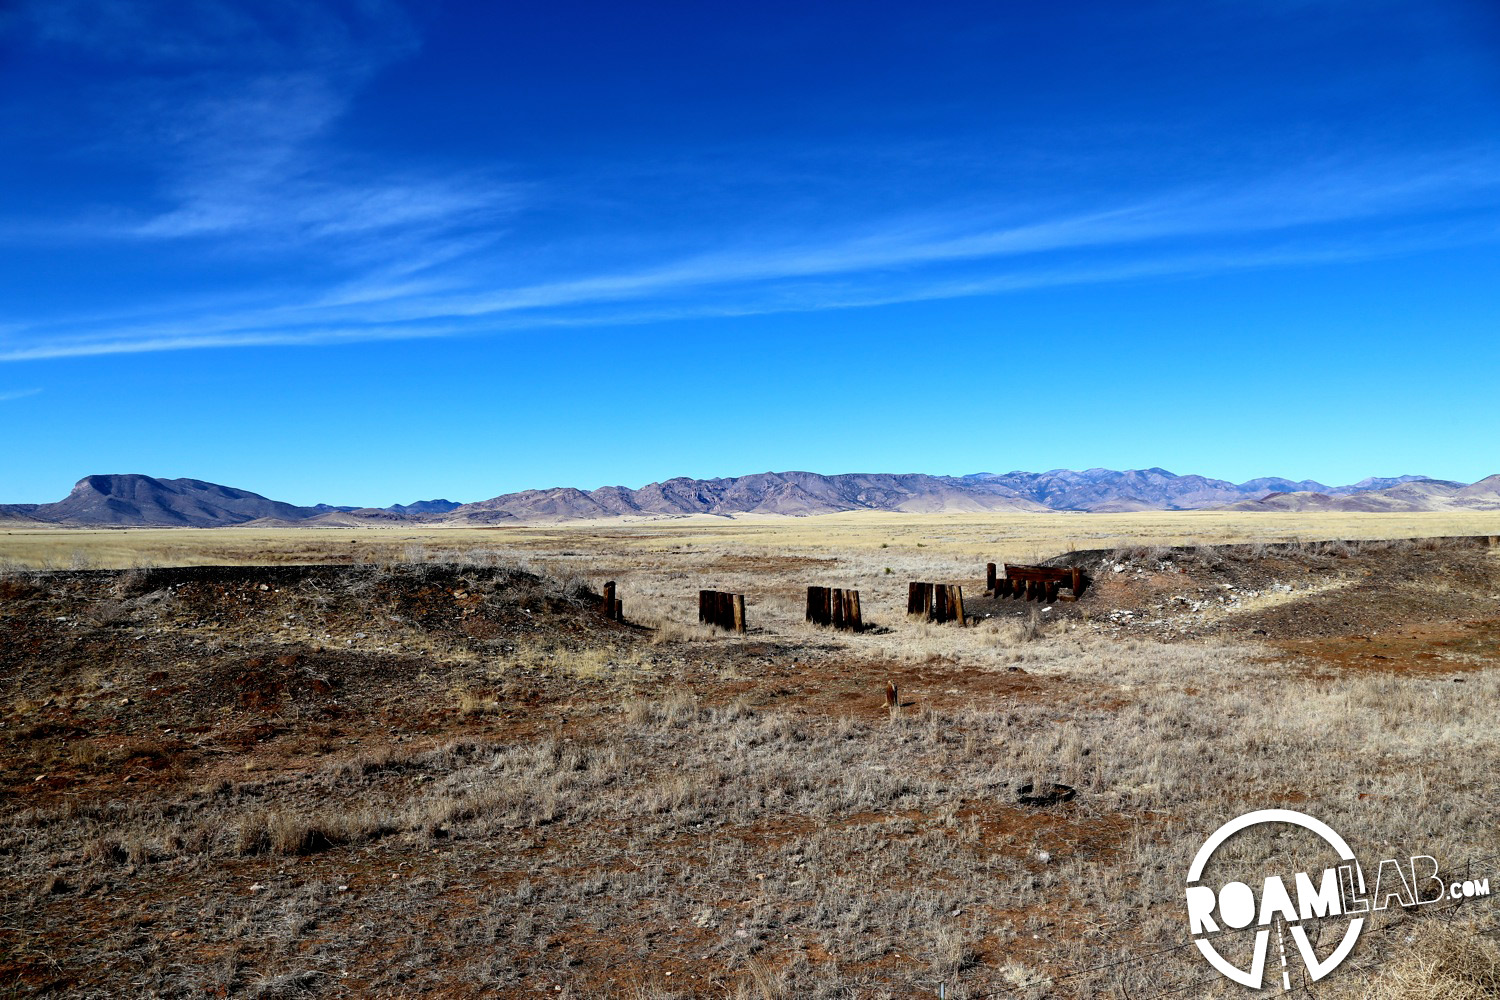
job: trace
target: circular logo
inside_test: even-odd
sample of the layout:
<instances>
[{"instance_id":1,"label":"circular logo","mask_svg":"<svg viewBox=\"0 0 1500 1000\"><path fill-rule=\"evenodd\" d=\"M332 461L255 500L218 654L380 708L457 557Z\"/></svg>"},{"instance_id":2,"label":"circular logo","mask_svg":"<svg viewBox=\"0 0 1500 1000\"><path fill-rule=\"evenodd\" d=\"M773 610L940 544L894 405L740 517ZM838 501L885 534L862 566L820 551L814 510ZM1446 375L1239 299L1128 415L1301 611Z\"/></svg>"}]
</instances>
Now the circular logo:
<instances>
[{"instance_id":1,"label":"circular logo","mask_svg":"<svg viewBox=\"0 0 1500 1000\"><path fill-rule=\"evenodd\" d=\"M1191 934L1200 953L1224 976L1251 989L1262 989L1271 928L1275 922L1290 930L1311 980L1322 979L1342 962L1352 950L1364 925L1364 917L1352 917L1338 946L1324 959L1319 959L1303 925L1310 920L1345 915L1344 879L1364 892L1363 875L1351 849L1341 836L1320 820L1294 810L1274 809L1249 812L1221 826L1199 848L1188 873L1186 891ZM1236 880L1217 888L1202 884L1202 874L1217 850L1232 836L1251 827L1277 823L1294 825L1314 834L1327 843L1346 864L1321 871L1319 879L1307 873L1297 873L1290 888L1279 875L1265 878L1258 900L1254 887ZM1251 967L1243 970L1222 956L1213 943L1217 933L1242 930L1256 926ZM1288 987L1283 940L1282 945L1283 985Z\"/></svg>"}]
</instances>

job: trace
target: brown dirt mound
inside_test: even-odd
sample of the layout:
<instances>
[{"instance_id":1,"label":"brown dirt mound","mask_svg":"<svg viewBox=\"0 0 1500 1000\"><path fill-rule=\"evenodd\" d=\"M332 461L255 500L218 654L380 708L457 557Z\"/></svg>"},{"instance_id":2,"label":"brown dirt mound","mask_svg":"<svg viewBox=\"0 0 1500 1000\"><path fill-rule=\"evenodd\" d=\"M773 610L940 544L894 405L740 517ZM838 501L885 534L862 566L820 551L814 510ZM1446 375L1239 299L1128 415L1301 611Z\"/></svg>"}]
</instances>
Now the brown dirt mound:
<instances>
[{"instance_id":1,"label":"brown dirt mound","mask_svg":"<svg viewBox=\"0 0 1500 1000\"><path fill-rule=\"evenodd\" d=\"M1018 600L977 596L966 601L967 613L981 617L1040 618L1044 621L1072 621L1110 630L1169 639L1236 637L1270 641L1369 636L1414 628L1447 627L1488 618L1485 608L1500 613L1500 551L1481 536L1385 541L1353 541L1177 547L1162 546L1077 551L1046 559L1045 566L1081 566L1090 581L1082 600L1045 606Z\"/></svg>"}]
</instances>

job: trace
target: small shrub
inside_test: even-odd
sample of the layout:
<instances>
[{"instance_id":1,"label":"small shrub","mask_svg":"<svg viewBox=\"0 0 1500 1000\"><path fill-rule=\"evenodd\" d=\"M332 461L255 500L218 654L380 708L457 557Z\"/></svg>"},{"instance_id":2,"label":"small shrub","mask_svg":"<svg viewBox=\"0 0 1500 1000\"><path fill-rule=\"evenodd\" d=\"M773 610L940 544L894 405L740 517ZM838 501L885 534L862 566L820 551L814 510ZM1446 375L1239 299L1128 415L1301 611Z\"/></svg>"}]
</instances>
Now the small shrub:
<instances>
[{"instance_id":1,"label":"small shrub","mask_svg":"<svg viewBox=\"0 0 1500 1000\"><path fill-rule=\"evenodd\" d=\"M241 855L272 853L291 856L311 854L337 846L370 840L391 831L391 826L365 812L334 813L318 819L307 819L279 810L245 818L237 830L235 849Z\"/></svg>"},{"instance_id":2,"label":"small shrub","mask_svg":"<svg viewBox=\"0 0 1500 1000\"><path fill-rule=\"evenodd\" d=\"M500 710L500 701L495 692L470 688L460 688L457 693L458 712L463 716L468 717L480 715L498 714Z\"/></svg>"},{"instance_id":3,"label":"small shrub","mask_svg":"<svg viewBox=\"0 0 1500 1000\"><path fill-rule=\"evenodd\" d=\"M125 862L130 855L119 839L106 836L97 837L87 845L84 851L85 857L91 861L104 864L117 864Z\"/></svg>"}]
</instances>

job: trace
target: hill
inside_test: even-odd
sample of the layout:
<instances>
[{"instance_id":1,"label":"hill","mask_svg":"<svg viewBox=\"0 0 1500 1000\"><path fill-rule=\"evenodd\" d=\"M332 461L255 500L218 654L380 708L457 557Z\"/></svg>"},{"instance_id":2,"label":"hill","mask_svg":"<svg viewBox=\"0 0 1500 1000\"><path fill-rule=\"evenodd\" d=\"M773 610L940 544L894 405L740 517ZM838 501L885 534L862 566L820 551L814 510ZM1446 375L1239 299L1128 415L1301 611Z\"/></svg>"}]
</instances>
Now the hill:
<instances>
[{"instance_id":1,"label":"hill","mask_svg":"<svg viewBox=\"0 0 1500 1000\"><path fill-rule=\"evenodd\" d=\"M254 524L294 525L299 524L352 525L383 521L404 521L413 515L442 514L461 506L449 500L431 500L383 508L363 508L323 504L307 507L273 500L250 491L193 479L163 479L137 474L90 475L78 481L65 499L53 503L0 505L0 520L25 524L57 524L73 526L136 526L215 527Z\"/></svg>"},{"instance_id":2,"label":"hill","mask_svg":"<svg viewBox=\"0 0 1500 1000\"><path fill-rule=\"evenodd\" d=\"M660 517L697 515L770 514L797 516L864 509L914 512L1015 510L1044 511L1049 508L1020 495L1005 485L918 474L864 474L822 475L805 472L785 472L705 480L678 478L632 490L618 485L589 491L567 488L527 491L460 506L445 519L457 521L484 520L500 515L529 520L547 519L560 520L622 516Z\"/></svg>"},{"instance_id":3,"label":"hill","mask_svg":"<svg viewBox=\"0 0 1500 1000\"><path fill-rule=\"evenodd\" d=\"M127 474L121 475L95 475L82 478L62 501L36 505L14 505L20 513L42 522L83 525L120 526L186 526L203 527L236 524L260 518L299 520L317 514L317 510L275 501L253 492L192 479L158 479L144 475Z\"/></svg>"},{"instance_id":4,"label":"hill","mask_svg":"<svg viewBox=\"0 0 1500 1000\"><path fill-rule=\"evenodd\" d=\"M1428 480L1408 481L1384 488L1343 495L1312 491L1274 492L1262 498L1226 505L1217 509L1237 511L1310 512L1323 511L1350 512L1430 512L1476 510L1500 510L1500 475L1493 475L1470 485L1448 481Z\"/></svg>"}]
</instances>

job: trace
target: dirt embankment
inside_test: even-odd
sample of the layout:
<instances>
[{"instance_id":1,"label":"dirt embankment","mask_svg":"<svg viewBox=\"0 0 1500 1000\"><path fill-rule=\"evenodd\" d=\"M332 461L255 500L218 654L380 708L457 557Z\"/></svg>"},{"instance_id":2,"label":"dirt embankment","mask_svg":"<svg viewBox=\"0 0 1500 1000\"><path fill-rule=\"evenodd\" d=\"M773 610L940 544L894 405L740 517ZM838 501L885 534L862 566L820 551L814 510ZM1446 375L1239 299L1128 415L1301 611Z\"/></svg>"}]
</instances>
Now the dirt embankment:
<instances>
[{"instance_id":1,"label":"dirt embankment","mask_svg":"<svg viewBox=\"0 0 1500 1000\"><path fill-rule=\"evenodd\" d=\"M1090 581L1082 600L1045 605L976 596L967 602L967 613L981 617L1019 617L1114 634L1173 640L1241 638L1267 642L1327 658L1401 661L1415 655L1456 665L1468 654L1493 655L1500 640L1500 550L1484 536L1403 540L1138 548L1075 551L1047 560L1047 565L1082 567Z\"/></svg>"},{"instance_id":2,"label":"dirt embankment","mask_svg":"<svg viewBox=\"0 0 1500 1000\"><path fill-rule=\"evenodd\" d=\"M420 565L389 568L356 566L206 567L132 571L89 571L16 575L0 581L0 671L7 710L0 726L0 787L26 800L44 792L169 782L232 751L260 750L257 767L295 766L336 746L384 740L386 732L401 732L401 738L438 742L462 727L466 711L527 716L543 695L529 679L531 662L631 640L642 632L597 614L599 598L583 587L560 588L527 573L489 568ZM570 694L565 683L549 685L548 702ZM499 665L514 667L496 682Z\"/></svg>"}]
</instances>

